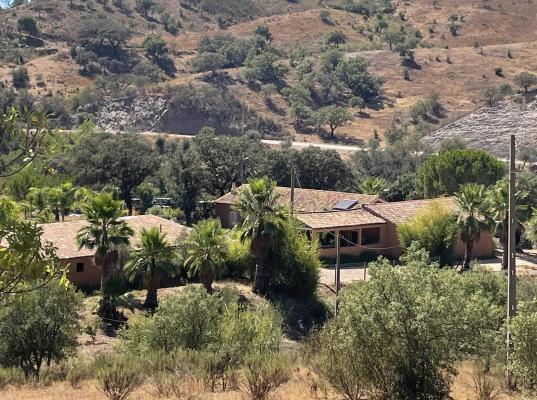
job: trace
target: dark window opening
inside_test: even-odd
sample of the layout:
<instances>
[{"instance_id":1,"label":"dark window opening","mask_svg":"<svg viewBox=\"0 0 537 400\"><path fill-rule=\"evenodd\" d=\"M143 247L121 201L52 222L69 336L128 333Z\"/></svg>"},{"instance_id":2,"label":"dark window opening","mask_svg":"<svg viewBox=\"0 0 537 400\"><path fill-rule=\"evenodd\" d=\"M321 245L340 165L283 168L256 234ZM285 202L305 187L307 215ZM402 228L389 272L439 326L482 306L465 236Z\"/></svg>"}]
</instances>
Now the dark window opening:
<instances>
[{"instance_id":1,"label":"dark window opening","mask_svg":"<svg viewBox=\"0 0 537 400\"><path fill-rule=\"evenodd\" d=\"M82 262L78 262L76 265L76 272L84 272L84 263Z\"/></svg>"},{"instance_id":2,"label":"dark window opening","mask_svg":"<svg viewBox=\"0 0 537 400\"><path fill-rule=\"evenodd\" d=\"M340 246L343 247L353 247L358 245L358 231L341 231Z\"/></svg>"},{"instance_id":3,"label":"dark window opening","mask_svg":"<svg viewBox=\"0 0 537 400\"><path fill-rule=\"evenodd\" d=\"M378 227L374 228L368 228L362 229L362 233L361 244L364 245L376 244L380 242L380 229L381 228Z\"/></svg>"},{"instance_id":4,"label":"dark window opening","mask_svg":"<svg viewBox=\"0 0 537 400\"><path fill-rule=\"evenodd\" d=\"M335 246L335 237L333 232L321 232L319 235L319 242L321 247L324 248L334 248Z\"/></svg>"}]
</instances>

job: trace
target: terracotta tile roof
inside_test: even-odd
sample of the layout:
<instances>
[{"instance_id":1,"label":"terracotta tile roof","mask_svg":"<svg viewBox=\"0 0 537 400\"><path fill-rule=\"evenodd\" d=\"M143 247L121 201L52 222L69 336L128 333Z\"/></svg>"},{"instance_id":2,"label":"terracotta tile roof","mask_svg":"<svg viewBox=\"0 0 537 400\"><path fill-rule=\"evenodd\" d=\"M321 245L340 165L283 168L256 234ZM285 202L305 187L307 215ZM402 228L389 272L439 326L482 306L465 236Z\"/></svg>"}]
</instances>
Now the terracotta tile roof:
<instances>
[{"instance_id":1,"label":"terracotta tile roof","mask_svg":"<svg viewBox=\"0 0 537 400\"><path fill-rule=\"evenodd\" d=\"M454 209L456 206L456 202L454 197L447 197L443 198L420 200L414 200L395 202L388 202L376 204L369 204L364 206L364 209L368 210L380 217L388 221L396 224L406 222L435 202L439 202L440 203L449 209Z\"/></svg>"},{"instance_id":2,"label":"terracotta tile roof","mask_svg":"<svg viewBox=\"0 0 537 400\"><path fill-rule=\"evenodd\" d=\"M57 254L60 259L66 259L78 257L94 256L94 251L89 249L84 248L80 249L76 242L76 236L79 230L88 223L82 219L69 221L45 224L41 225L43 229L42 242L52 242L57 249ZM152 215L142 215L121 218L136 232L130 241L131 246L139 245L141 232L143 228L157 227L167 234L167 240L171 243L175 243L182 238L189 232L190 228L166 219Z\"/></svg>"},{"instance_id":3,"label":"terracotta tile roof","mask_svg":"<svg viewBox=\"0 0 537 400\"><path fill-rule=\"evenodd\" d=\"M350 228L364 225L379 224L386 224L385 220L363 209L355 209L357 210L313 213L307 213L297 214L296 218L307 226L312 229L327 229Z\"/></svg>"},{"instance_id":4,"label":"terracotta tile roof","mask_svg":"<svg viewBox=\"0 0 537 400\"><path fill-rule=\"evenodd\" d=\"M343 200L354 200L358 202L350 209L356 209L360 208L362 204L371 204L384 201L378 197L379 196L356 193L306 189L296 188L294 206L296 212L300 213L319 212L332 210L336 204ZM221 197L215 201L216 203L233 205L237 201L240 191L249 186L245 184ZM288 187L276 187L276 191L280 196L280 204L289 206L291 197L291 189Z\"/></svg>"}]
</instances>

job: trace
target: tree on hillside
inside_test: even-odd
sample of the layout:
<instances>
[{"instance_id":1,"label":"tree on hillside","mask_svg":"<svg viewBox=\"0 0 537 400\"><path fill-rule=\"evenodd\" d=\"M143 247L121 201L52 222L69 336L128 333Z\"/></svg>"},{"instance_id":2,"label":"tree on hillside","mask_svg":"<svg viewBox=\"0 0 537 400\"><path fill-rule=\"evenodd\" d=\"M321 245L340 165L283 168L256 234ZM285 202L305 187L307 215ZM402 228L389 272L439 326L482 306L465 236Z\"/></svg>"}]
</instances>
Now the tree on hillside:
<instances>
[{"instance_id":1,"label":"tree on hillside","mask_svg":"<svg viewBox=\"0 0 537 400\"><path fill-rule=\"evenodd\" d=\"M515 81L519 86L523 88L525 93L527 93L529 88L529 87L533 86L537 84L537 75L534 74L526 71L519 74L515 77Z\"/></svg>"},{"instance_id":2,"label":"tree on hillside","mask_svg":"<svg viewBox=\"0 0 537 400\"><path fill-rule=\"evenodd\" d=\"M73 165L82 167L73 169L76 182L81 185L95 185L99 186L114 185L118 187L130 215L132 215L133 206L132 201L132 191L158 169L158 160L154 155L152 148L143 137L132 135L114 135L102 133L92 136L84 137L73 151Z\"/></svg>"},{"instance_id":3,"label":"tree on hillside","mask_svg":"<svg viewBox=\"0 0 537 400\"><path fill-rule=\"evenodd\" d=\"M249 179L249 186L240 193L236 207L237 210L243 219L241 223L241 241L251 240L251 250L255 257L256 261L256 267L253 291L261 295L265 295L268 289L270 280L270 272L269 267L266 263L268 252L277 240L282 234L282 228L281 221L286 218L281 207L278 203L278 196L275 190L275 182L267 178Z\"/></svg>"},{"instance_id":4,"label":"tree on hillside","mask_svg":"<svg viewBox=\"0 0 537 400\"><path fill-rule=\"evenodd\" d=\"M78 32L78 37L82 45L94 51L99 55L105 55L110 52L113 56L118 56L120 50L132 36L132 31L127 25L122 25L116 20L109 18L92 18L83 22Z\"/></svg>"},{"instance_id":5,"label":"tree on hillside","mask_svg":"<svg viewBox=\"0 0 537 400\"><path fill-rule=\"evenodd\" d=\"M315 113L314 118L315 121L318 126L324 125L328 125L330 129L330 134L333 139L335 136L335 130L339 127L352 120L352 116L348 110L344 107L339 106L335 105L331 105L320 109Z\"/></svg>"},{"instance_id":6,"label":"tree on hillside","mask_svg":"<svg viewBox=\"0 0 537 400\"><path fill-rule=\"evenodd\" d=\"M154 57L158 57L162 56L167 53L166 43L162 37L158 35L154 34L150 34L145 37L143 44L144 49L149 56Z\"/></svg>"},{"instance_id":7,"label":"tree on hillside","mask_svg":"<svg viewBox=\"0 0 537 400\"><path fill-rule=\"evenodd\" d=\"M144 228L141 233L140 245L131 252L129 260L124 268L127 278L132 281L141 277L145 288L147 289L147 294L143 306L153 311L158 307L158 290L161 284L162 279L173 275L174 263L177 257L173 246L168 243L166 238L166 234L160 232L158 228L153 227L148 230Z\"/></svg>"},{"instance_id":8,"label":"tree on hillside","mask_svg":"<svg viewBox=\"0 0 537 400\"><path fill-rule=\"evenodd\" d=\"M39 31L38 29L36 19L31 16L26 15L28 16L23 16L19 18L17 22L19 30L25 32L29 33L31 35L37 35Z\"/></svg>"},{"instance_id":9,"label":"tree on hillside","mask_svg":"<svg viewBox=\"0 0 537 400\"><path fill-rule=\"evenodd\" d=\"M213 77L217 75L218 70L222 69L226 65L227 61L225 57L218 53L201 53L192 59L191 62L192 67L195 72L204 72L209 71L212 73Z\"/></svg>"},{"instance_id":10,"label":"tree on hillside","mask_svg":"<svg viewBox=\"0 0 537 400\"><path fill-rule=\"evenodd\" d=\"M272 52L266 51L250 58L246 62L247 67L246 74L246 78L254 80L258 80L266 83L277 82L282 79L285 74L287 73L288 69L285 65L280 62L280 57Z\"/></svg>"},{"instance_id":11,"label":"tree on hillside","mask_svg":"<svg viewBox=\"0 0 537 400\"><path fill-rule=\"evenodd\" d=\"M120 246L129 244L130 237L134 234L133 230L128 226L126 222L119 219L123 214L123 202L115 200L111 193L103 192L89 199L86 203L82 205L83 216L89 222L86 226L80 229L77 235L77 242L80 248L84 247L95 251L95 264L100 268L101 276L101 293L118 259L118 250ZM101 315L108 315L114 310L100 310Z\"/></svg>"},{"instance_id":12,"label":"tree on hillside","mask_svg":"<svg viewBox=\"0 0 537 400\"><path fill-rule=\"evenodd\" d=\"M381 78L370 75L367 69L369 63L362 57L356 57L349 59L340 61L337 66L335 72L336 75L354 95L362 98L367 101L378 96L382 84L384 80Z\"/></svg>"},{"instance_id":13,"label":"tree on hillside","mask_svg":"<svg viewBox=\"0 0 537 400\"><path fill-rule=\"evenodd\" d=\"M266 25L258 25L254 31L254 34L262 37L268 43L272 42L273 38L272 34L270 31L269 27Z\"/></svg>"},{"instance_id":14,"label":"tree on hillside","mask_svg":"<svg viewBox=\"0 0 537 400\"><path fill-rule=\"evenodd\" d=\"M461 240L466 244L464 259L462 268L463 272L469 269L472 258L474 243L479 240L482 231L488 230L488 226L483 214L486 197L485 187L482 185L472 184L462 185L459 192L455 193L455 197L457 201L458 211L457 223L460 233Z\"/></svg>"},{"instance_id":15,"label":"tree on hillside","mask_svg":"<svg viewBox=\"0 0 537 400\"><path fill-rule=\"evenodd\" d=\"M327 32L324 37L324 43L330 46L334 46L338 49L341 44L344 44L346 41L346 35L341 30L338 29Z\"/></svg>"},{"instance_id":16,"label":"tree on hillside","mask_svg":"<svg viewBox=\"0 0 537 400\"><path fill-rule=\"evenodd\" d=\"M459 190L460 186L467 183L475 183L489 186L495 183L505 174L505 165L495 157L487 152L482 150L463 149L461 150L455 150L445 151L431 157L422 165L418 173L418 178L421 183L425 197L435 197L445 195L452 195Z\"/></svg>"},{"instance_id":17,"label":"tree on hillside","mask_svg":"<svg viewBox=\"0 0 537 400\"><path fill-rule=\"evenodd\" d=\"M213 291L212 284L215 278L219 276L224 270L227 251L226 238L219 219L210 219L201 221L194 225L191 232L185 241L186 253L185 265L188 269L188 273L190 277L198 276L203 286L210 295Z\"/></svg>"},{"instance_id":18,"label":"tree on hillside","mask_svg":"<svg viewBox=\"0 0 537 400\"><path fill-rule=\"evenodd\" d=\"M152 0L136 0L136 8L146 19L155 6L155 2Z\"/></svg>"}]
</instances>

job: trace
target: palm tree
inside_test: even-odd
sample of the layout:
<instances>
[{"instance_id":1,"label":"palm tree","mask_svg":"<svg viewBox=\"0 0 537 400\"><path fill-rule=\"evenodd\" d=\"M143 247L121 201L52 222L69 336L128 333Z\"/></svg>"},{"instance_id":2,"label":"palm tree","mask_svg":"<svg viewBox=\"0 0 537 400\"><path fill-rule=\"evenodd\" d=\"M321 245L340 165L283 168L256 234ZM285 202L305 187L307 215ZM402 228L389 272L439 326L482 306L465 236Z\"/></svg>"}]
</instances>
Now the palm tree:
<instances>
[{"instance_id":1,"label":"palm tree","mask_svg":"<svg viewBox=\"0 0 537 400\"><path fill-rule=\"evenodd\" d=\"M186 241L186 255L185 264L188 268L189 276L199 275L199 279L208 293L213 293L212 284L215 278L221 271L224 266L227 250L226 241L224 237L224 232L219 219L209 219L200 222L193 226L193 228Z\"/></svg>"},{"instance_id":2,"label":"palm tree","mask_svg":"<svg viewBox=\"0 0 537 400\"><path fill-rule=\"evenodd\" d=\"M84 215L89 224L78 231L77 240L80 248L85 247L96 251L95 256L95 264L101 268L101 291L103 290L105 281L109 278L111 266L116 262L118 255L117 249L121 245L129 245L129 239L133 234L133 230L123 221L118 220L123 214L123 202L115 200L110 193L103 192L91 198L87 202L81 206Z\"/></svg>"},{"instance_id":3,"label":"palm tree","mask_svg":"<svg viewBox=\"0 0 537 400\"><path fill-rule=\"evenodd\" d=\"M460 232L460 238L466 244L466 248L462 270L464 271L469 269L470 262L472 258L474 243L479 240L482 231L489 229L485 219L481 213L485 199L485 186L476 184L468 184L461 187L459 191L455 195L459 211L457 221Z\"/></svg>"},{"instance_id":4,"label":"palm tree","mask_svg":"<svg viewBox=\"0 0 537 400\"><path fill-rule=\"evenodd\" d=\"M129 260L125 267L125 272L127 277L130 281L134 281L137 277L142 277L145 286L147 290L147 294L144 306L152 311L156 309L158 305L157 291L160 286L160 282L163 277L171 275L172 268L177 256L172 246L167 242L165 233L161 233L158 228L152 228L148 230L143 229L141 233L141 241L140 246L133 251Z\"/></svg>"},{"instance_id":5,"label":"palm tree","mask_svg":"<svg viewBox=\"0 0 537 400\"><path fill-rule=\"evenodd\" d=\"M487 203L488 219L489 224L499 237L503 252L502 259L502 268L507 270L508 262L508 237L509 215L509 187L507 181L500 181L488 191L486 202ZM527 196L526 192L521 192L517 191L515 195L516 199L516 212L517 220L515 223L517 231L521 231L523 227L522 223L523 217L528 208L524 202Z\"/></svg>"},{"instance_id":6,"label":"palm tree","mask_svg":"<svg viewBox=\"0 0 537 400\"><path fill-rule=\"evenodd\" d=\"M75 200L75 189L71 183L65 183L56 187L48 188L48 199L50 206L54 213L55 219L56 221L60 221L60 216L62 221L64 221L66 215L70 208L73 204Z\"/></svg>"},{"instance_id":7,"label":"palm tree","mask_svg":"<svg viewBox=\"0 0 537 400\"><path fill-rule=\"evenodd\" d=\"M278 202L279 196L275 191L275 182L267 178L260 178L256 179L250 179L248 188L242 191L237 202L236 208L243 219L241 226L242 230L241 241L251 240L251 250L255 257L256 261L256 266L253 291L261 295L266 295L268 288L270 279L270 275L266 265L266 261L269 250L276 240L282 236L283 232L282 222L287 218Z\"/></svg>"}]
</instances>

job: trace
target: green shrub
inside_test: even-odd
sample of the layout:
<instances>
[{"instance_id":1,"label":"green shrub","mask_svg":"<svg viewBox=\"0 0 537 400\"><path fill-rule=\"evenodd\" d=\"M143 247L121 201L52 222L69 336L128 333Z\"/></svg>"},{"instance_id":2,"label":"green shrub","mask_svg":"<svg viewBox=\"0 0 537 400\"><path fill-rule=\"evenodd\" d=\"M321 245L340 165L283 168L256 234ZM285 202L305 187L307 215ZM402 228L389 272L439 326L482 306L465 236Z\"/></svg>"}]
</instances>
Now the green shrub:
<instances>
[{"instance_id":1,"label":"green shrub","mask_svg":"<svg viewBox=\"0 0 537 400\"><path fill-rule=\"evenodd\" d=\"M293 221L285 222L283 237L277 248L273 250L269 256L268 262L271 267L270 287L274 290L280 291L305 298L312 297L316 291L319 281L320 268L323 266L320 260L320 249L317 241L309 241L305 234L299 230L297 223Z\"/></svg>"},{"instance_id":2,"label":"green shrub","mask_svg":"<svg viewBox=\"0 0 537 400\"><path fill-rule=\"evenodd\" d=\"M218 326L224 306L224 301L217 295L209 295L203 288L191 286L186 288L182 293L171 295L162 300L158 310L152 317L141 316L133 320L128 330L124 330L121 334L124 344L127 348L141 353L145 353L154 350L163 350L167 352L180 348L187 349L201 349L217 341L218 331Z\"/></svg>"},{"instance_id":3,"label":"green shrub","mask_svg":"<svg viewBox=\"0 0 537 400\"><path fill-rule=\"evenodd\" d=\"M27 376L31 375L39 379L42 364L61 361L74 351L78 345L76 336L80 332L79 315L82 305L82 296L73 289L67 289L54 282L38 290L11 298L9 306L3 308L0 312L0 364L8 367L19 366Z\"/></svg>"},{"instance_id":4,"label":"green shrub","mask_svg":"<svg viewBox=\"0 0 537 400\"><path fill-rule=\"evenodd\" d=\"M504 319L505 304L497 304L493 299L497 284L490 285L491 281L500 282L502 277L493 277L491 272L472 276L458 273L451 269L437 269L432 266L422 252L416 250L399 268L393 268L387 260L372 264L370 271L370 280L358 283L345 290L341 301L340 314L321 329L310 345L308 354L313 360L314 369L328 379L335 389L348 399L358 399L361 395L374 400L390 398L406 400L415 399L449 399L451 378L456 374L455 363L472 356L487 358L504 337L500 332ZM493 290L475 288L486 288L490 286Z\"/></svg>"},{"instance_id":5,"label":"green shrub","mask_svg":"<svg viewBox=\"0 0 537 400\"><path fill-rule=\"evenodd\" d=\"M517 316L513 318L510 326L513 344L512 364L511 366L517 378L517 382L525 389L533 393L537 392L537 315L535 299L532 303L523 304L520 308Z\"/></svg>"},{"instance_id":6,"label":"green shrub","mask_svg":"<svg viewBox=\"0 0 537 400\"><path fill-rule=\"evenodd\" d=\"M251 400L264 400L274 391L287 382L291 377L291 365L290 360L280 355L270 355L258 353L254 353L247 357L244 370L245 381L243 385L243 389L248 395Z\"/></svg>"},{"instance_id":7,"label":"green shrub","mask_svg":"<svg viewBox=\"0 0 537 400\"><path fill-rule=\"evenodd\" d=\"M30 78L28 72L28 70L24 67L19 67L11 71L13 86L18 89L24 88L28 88L29 86Z\"/></svg>"},{"instance_id":8,"label":"green shrub","mask_svg":"<svg viewBox=\"0 0 537 400\"><path fill-rule=\"evenodd\" d=\"M131 355L120 355L122 356L113 355L104 358L101 366L96 370L96 374L100 389L106 395L109 400L125 400L137 388L143 384L144 380L142 372L142 364L141 360Z\"/></svg>"},{"instance_id":9,"label":"green shrub","mask_svg":"<svg viewBox=\"0 0 537 400\"><path fill-rule=\"evenodd\" d=\"M32 35L36 35L38 33L38 29L36 19L31 16L22 16L17 20L19 30L26 32Z\"/></svg>"},{"instance_id":10,"label":"green shrub","mask_svg":"<svg viewBox=\"0 0 537 400\"><path fill-rule=\"evenodd\" d=\"M26 381L23 371L19 368L8 368L0 367L0 389L8 385L11 385L19 387L21 385Z\"/></svg>"},{"instance_id":11,"label":"green shrub","mask_svg":"<svg viewBox=\"0 0 537 400\"><path fill-rule=\"evenodd\" d=\"M65 364L66 370L66 378L73 388L79 388L81 381L93 377L93 371L89 362L82 357L78 357L67 360Z\"/></svg>"},{"instance_id":12,"label":"green shrub","mask_svg":"<svg viewBox=\"0 0 537 400\"><path fill-rule=\"evenodd\" d=\"M255 259L250 250L250 242L240 242L240 232L236 230L233 230L228 238L228 244L226 260L226 274L227 276L239 279L245 277L247 274L252 272L255 267Z\"/></svg>"}]
</instances>

